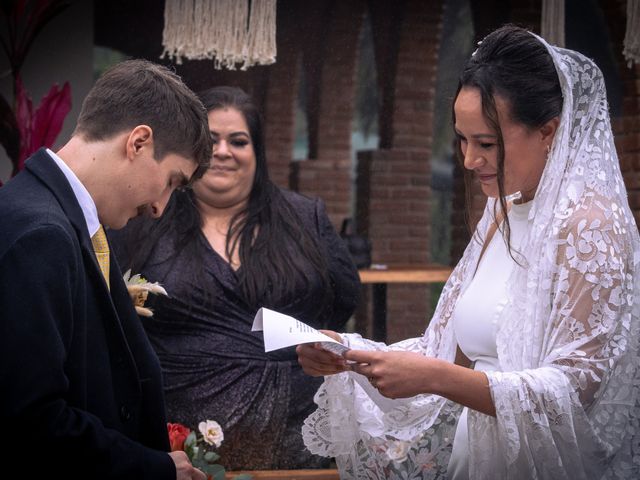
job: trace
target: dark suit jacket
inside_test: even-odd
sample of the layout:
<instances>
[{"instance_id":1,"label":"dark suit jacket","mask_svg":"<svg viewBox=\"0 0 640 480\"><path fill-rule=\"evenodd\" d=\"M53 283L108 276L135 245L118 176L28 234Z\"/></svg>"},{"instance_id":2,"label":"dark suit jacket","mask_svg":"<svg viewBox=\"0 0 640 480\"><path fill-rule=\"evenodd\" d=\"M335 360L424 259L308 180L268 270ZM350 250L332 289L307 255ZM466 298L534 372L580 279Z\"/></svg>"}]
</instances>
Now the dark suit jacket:
<instances>
[{"instance_id":1,"label":"dark suit jacket","mask_svg":"<svg viewBox=\"0 0 640 480\"><path fill-rule=\"evenodd\" d=\"M169 448L159 365L130 300L115 258L111 256L110 293L95 258L82 211L67 180L45 150L39 150L26 164L26 169L0 189L0 418L5 432L0 435L0 456L20 469L27 468L33 475L60 476L64 478L102 478L175 479L175 466L166 452Z\"/></svg>"}]
</instances>

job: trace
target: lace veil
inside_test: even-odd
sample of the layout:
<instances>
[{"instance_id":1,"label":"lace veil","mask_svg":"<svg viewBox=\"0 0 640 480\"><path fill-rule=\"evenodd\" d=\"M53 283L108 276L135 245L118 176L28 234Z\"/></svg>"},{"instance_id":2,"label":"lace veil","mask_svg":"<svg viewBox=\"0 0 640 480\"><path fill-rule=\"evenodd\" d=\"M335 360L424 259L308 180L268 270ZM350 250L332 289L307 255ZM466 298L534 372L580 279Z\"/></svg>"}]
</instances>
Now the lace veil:
<instances>
[{"instance_id":1,"label":"lace veil","mask_svg":"<svg viewBox=\"0 0 640 480\"><path fill-rule=\"evenodd\" d=\"M640 469L640 442L636 437L639 427L639 340L640 236L628 203L611 129L603 75L593 62L577 52L551 46L538 37L552 55L564 94L561 121L529 214L529 230L520 248L527 259L523 268L516 268L508 284L509 294L497 326L497 352L502 372L487 372L497 414L496 419L469 409L468 422L470 479L527 478L577 479L596 478L636 478ZM445 475L460 406L437 395L419 395L407 404L383 413L347 373L327 377L315 398L318 408L306 421L302 431L307 447L316 454L336 457L342 478L438 478ZM458 297L472 277L483 243L472 240L446 284L433 317L422 338L410 339L390 346L366 340L355 334L344 335L351 347L359 349L410 350L453 362L457 346L450 319ZM494 200L489 199L476 233L483 240L491 223Z\"/></svg>"}]
</instances>

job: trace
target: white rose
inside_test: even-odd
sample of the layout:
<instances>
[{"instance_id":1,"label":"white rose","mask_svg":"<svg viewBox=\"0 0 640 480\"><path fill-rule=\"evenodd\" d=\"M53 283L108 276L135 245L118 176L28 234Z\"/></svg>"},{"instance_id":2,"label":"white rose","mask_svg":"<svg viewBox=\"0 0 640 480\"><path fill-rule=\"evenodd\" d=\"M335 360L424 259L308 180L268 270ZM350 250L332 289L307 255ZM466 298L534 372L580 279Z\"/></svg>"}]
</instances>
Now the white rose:
<instances>
[{"instance_id":1,"label":"white rose","mask_svg":"<svg viewBox=\"0 0 640 480\"><path fill-rule=\"evenodd\" d=\"M200 422L198 426L199 430L202 435L205 442L210 445L214 445L219 448L224 438L223 432L221 426L215 421L209 420L205 420L207 421Z\"/></svg>"}]
</instances>

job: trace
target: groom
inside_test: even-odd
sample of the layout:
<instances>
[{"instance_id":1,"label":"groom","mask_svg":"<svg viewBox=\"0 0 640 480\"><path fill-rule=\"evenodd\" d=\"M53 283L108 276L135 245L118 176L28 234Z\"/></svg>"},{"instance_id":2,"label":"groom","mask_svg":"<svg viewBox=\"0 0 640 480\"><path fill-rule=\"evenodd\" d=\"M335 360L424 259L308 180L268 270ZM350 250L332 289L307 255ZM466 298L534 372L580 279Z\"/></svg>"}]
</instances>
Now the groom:
<instances>
[{"instance_id":1,"label":"groom","mask_svg":"<svg viewBox=\"0 0 640 480\"><path fill-rule=\"evenodd\" d=\"M169 69L140 59L119 63L100 78L86 97L72 138L57 153L42 149L26 162L26 169L0 189L0 420L4 430L0 446L5 465L12 462L14 471L57 478L205 479L204 474L191 466L184 452L169 452L160 367L135 311L115 259L110 255L103 227L120 228L136 215L160 216L173 190L201 176L209 163L212 147L205 109L192 92Z\"/></svg>"}]
</instances>

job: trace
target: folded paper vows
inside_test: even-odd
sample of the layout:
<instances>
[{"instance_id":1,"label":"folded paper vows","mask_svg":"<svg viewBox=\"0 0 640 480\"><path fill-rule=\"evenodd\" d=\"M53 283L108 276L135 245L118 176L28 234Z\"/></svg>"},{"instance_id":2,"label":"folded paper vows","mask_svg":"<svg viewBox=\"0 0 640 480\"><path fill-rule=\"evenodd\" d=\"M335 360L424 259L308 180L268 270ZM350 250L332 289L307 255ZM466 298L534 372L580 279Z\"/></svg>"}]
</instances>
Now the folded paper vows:
<instances>
[{"instance_id":1,"label":"folded paper vows","mask_svg":"<svg viewBox=\"0 0 640 480\"><path fill-rule=\"evenodd\" d=\"M258 310L253 322L252 331L263 331L264 335L265 352L269 352L275 350L304 343L319 342L323 348L339 355L348 350L348 348L330 337L320 332L314 328L292 317L263 307Z\"/></svg>"},{"instance_id":2,"label":"folded paper vows","mask_svg":"<svg viewBox=\"0 0 640 480\"><path fill-rule=\"evenodd\" d=\"M251 331L264 331L265 352L269 352L274 350L304 343L319 342L323 348L341 356L349 348L297 319L263 307L256 313ZM359 384L371 399L383 412L387 412L399 406L406 405L411 399L391 399L383 396L371 385L366 377L353 371L347 372L355 382Z\"/></svg>"}]
</instances>

